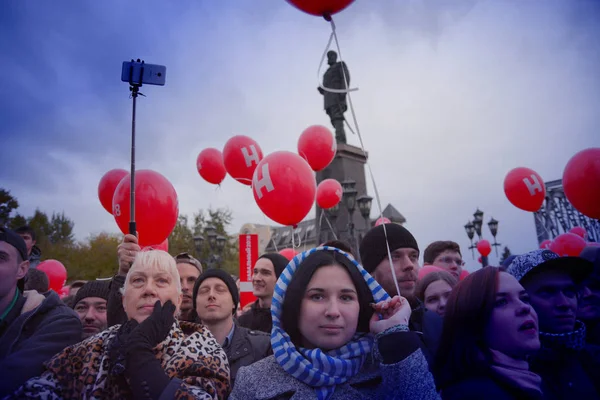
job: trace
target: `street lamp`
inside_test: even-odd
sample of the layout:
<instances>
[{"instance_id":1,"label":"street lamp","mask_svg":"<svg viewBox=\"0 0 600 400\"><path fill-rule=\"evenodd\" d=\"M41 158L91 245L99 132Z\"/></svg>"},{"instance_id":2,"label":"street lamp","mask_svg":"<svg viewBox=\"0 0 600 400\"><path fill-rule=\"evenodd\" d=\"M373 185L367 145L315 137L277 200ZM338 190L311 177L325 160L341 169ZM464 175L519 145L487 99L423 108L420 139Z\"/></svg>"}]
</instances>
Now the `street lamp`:
<instances>
[{"instance_id":1,"label":"street lamp","mask_svg":"<svg viewBox=\"0 0 600 400\"><path fill-rule=\"evenodd\" d=\"M372 203L373 198L365 194L361 196L356 200L358 205L359 210L361 214L366 221L367 223L367 228L370 224L369 223L370 214Z\"/></svg>"},{"instance_id":2,"label":"street lamp","mask_svg":"<svg viewBox=\"0 0 600 400\"><path fill-rule=\"evenodd\" d=\"M196 257L199 258L201 257L202 247L203 244L205 239L204 238L204 237L200 235L197 235L193 237L194 244L196 252Z\"/></svg>"},{"instance_id":3,"label":"street lamp","mask_svg":"<svg viewBox=\"0 0 600 400\"><path fill-rule=\"evenodd\" d=\"M216 238L216 246L219 253L221 253L224 249L227 239L223 236L222 235L218 235Z\"/></svg>"},{"instance_id":4,"label":"street lamp","mask_svg":"<svg viewBox=\"0 0 600 400\"><path fill-rule=\"evenodd\" d=\"M204 230L205 233L208 239L209 246L212 248L216 246L216 240L217 236L216 229L214 226L208 225Z\"/></svg>"},{"instance_id":5,"label":"street lamp","mask_svg":"<svg viewBox=\"0 0 600 400\"><path fill-rule=\"evenodd\" d=\"M476 247L473 243L473 239L475 232L475 228L472 222L468 221L468 222L464 227L467 234L470 240L471 244L469 248L472 252L472 256L474 260L474 248Z\"/></svg>"},{"instance_id":6,"label":"street lamp","mask_svg":"<svg viewBox=\"0 0 600 400\"><path fill-rule=\"evenodd\" d=\"M498 256L498 246L502 245L496 242L496 237L498 229L498 221L496 220L492 217L488 223L488 226L492 235L494 239L494 243L492 245L495 249L496 256Z\"/></svg>"},{"instance_id":7,"label":"street lamp","mask_svg":"<svg viewBox=\"0 0 600 400\"><path fill-rule=\"evenodd\" d=\"M479 239L481 239L482 235L482 231L483 217L484 213L480 210L477 208L476 212L473 214L474 220L473 218L473 223L474 227Z\"/></svg>"}]
</instances>

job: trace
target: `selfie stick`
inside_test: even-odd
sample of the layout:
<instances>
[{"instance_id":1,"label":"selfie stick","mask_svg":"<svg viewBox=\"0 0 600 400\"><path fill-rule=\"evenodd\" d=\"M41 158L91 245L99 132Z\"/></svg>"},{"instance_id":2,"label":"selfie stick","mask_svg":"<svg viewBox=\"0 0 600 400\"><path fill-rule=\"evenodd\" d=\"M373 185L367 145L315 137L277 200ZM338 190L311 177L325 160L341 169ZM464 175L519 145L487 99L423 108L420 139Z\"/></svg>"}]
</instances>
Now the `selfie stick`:
<instances>
[{"instance_id":1,"label":"selfie stick","mask_svg":"<svg viewBox=\"0 0 600 400\"><path fill-rule=\"evenodd\" d=\"M133 82L133 59L130 68L130 78L129 80L131 96L133 100L132 120L131 153L130 191L130 212L129 233L135 235L136 235L135 208L135 128L136 106L136 101L139 94L143 96L143 94L139 92L139 89L142 85L142 80L144 69L144 61L141 61L142 65L139 77L139 82ZM140 62L139 58L136 62Z\"/></svg>"}]
</instances>

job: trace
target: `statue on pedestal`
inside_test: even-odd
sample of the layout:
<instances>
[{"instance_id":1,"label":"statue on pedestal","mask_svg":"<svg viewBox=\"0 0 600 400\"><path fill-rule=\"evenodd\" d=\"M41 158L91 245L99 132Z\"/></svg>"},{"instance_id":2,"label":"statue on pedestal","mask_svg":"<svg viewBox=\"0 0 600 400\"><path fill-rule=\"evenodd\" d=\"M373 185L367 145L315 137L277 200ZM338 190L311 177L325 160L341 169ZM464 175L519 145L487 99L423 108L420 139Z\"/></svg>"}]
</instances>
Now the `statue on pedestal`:
<instances>
[{"instance_id":1,"label":"statue on pedestal","mask_svg":"<svg viewBox=\"0 0 600 400\"><path fill-rule=\"evenodd\" d=\"M327 91L323 87L330 89L345 90L349 87L350 79L349 71L345 63L337 61L338 54L334 51L329 51L327 54L328 63L329 67L324 74L322 87L318 87L318 91L324 96L324 109L330 118L331 123L335 130L335 135L337 143L347 143L344 127L344 114L347 110L346 93L335 93Z\"/></svg>"}]
</instances>

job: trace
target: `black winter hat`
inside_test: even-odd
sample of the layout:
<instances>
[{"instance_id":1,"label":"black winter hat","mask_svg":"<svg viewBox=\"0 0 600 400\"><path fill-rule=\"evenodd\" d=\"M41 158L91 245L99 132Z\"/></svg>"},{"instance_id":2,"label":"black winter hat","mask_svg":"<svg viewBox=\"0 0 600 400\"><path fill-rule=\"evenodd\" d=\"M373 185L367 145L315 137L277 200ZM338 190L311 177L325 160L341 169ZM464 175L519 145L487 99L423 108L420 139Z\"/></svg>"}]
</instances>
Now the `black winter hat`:
<instances>
[{"instance_id":1,"label":"black winter hat","mask_svg":"<svg viewBox=\"0 0 600 400\"><path fill-rule=\"evenodd\" d=\"M85 283L77 292L75 296L73 304L73 309L77 304L77 303L85 298L92 297L96 297L101 298L108 301L109 293L109 285L110 281L106 280L93 280Z\"/></svg>"},{"instance_id":2,"label":"black winter hat","mask_svg":"<svg viewBox=\"0 0 600 400\"><path fill-rule=\"evenodd\" d=\"M367 232L360 245L360 255L363 266L367 272L372 273L383 260L388 257L386 242L386 236L384 232L384 225L386 229L390 252L400 248L411 248L419 251L418 245L413 235L407 229L400 225L395 223L387 223L387 224L378 225Z\"/></svg>"},{"instance_id":3,"label":"black winter hat","mask_svg":"<svg viewBox=\"0 0 600 400\"><path fill-rule=\"evenodd\" d=\"M281 274L284 270L289 262L286 257L278 253L267 253L260 256L259 259L263 258L267 259L271 261L274 267L274 271L278 280Z\"/></svg>"},{"instance_id":4,"label":"black winter hat","mask_svg":"<svg viewBox=\"0 0 600 400\"><path fill-rule=\"evenodd\" d=\"M196 300L201 283L205 280L212 277L217 278L223 281L227 287L231 294L234 305L234 308L232 314L235 314L239 301L239 295L237 287L235 282L231 275L225 271L220 269L215 268L211 268L202 273L197 279L194 286L193 291L193 309L196 313Z\"/></svg>"}]
</instances>

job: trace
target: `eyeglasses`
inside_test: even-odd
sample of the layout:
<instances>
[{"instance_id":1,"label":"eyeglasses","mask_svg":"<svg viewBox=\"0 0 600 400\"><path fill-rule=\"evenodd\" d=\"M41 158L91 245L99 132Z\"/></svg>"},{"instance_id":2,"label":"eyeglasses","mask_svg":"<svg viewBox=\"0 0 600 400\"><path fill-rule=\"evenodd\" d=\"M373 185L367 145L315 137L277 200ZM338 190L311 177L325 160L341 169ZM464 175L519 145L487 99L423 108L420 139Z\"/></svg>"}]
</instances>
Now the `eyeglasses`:
<instances>
[{"instance_id":1,"label":"eyeglasses","mask_svg":"<svg viewBox=\"0 0 600 400\"><path fill-rule=\"evenodd\" d=\"M459 266L463 266L466 264L465 263L462 259L450 257L444 257L439 259L439 262L446 264L453 264L453 263Z\"/></svg>"}]
</instances>

